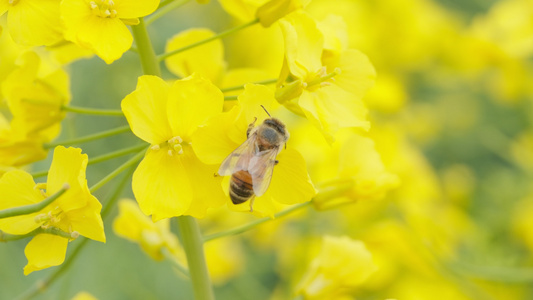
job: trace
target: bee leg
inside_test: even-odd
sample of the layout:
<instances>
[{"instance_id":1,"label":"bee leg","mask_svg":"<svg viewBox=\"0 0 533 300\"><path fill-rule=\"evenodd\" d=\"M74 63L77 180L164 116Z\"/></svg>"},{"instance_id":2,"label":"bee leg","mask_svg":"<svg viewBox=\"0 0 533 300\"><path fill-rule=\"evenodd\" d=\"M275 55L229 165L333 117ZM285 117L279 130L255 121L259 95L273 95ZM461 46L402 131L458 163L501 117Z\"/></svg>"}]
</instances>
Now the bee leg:
<instances>
[{"instance_id":1,"label":"bee leg","mask_svg":"<svg viewBox=\"0 0 533 300\"><path fill-rule=\"evenodd\" d=\"M276 165L280 162L277 160L276 160L274 161L274 165Z\"/></svg>"},{"instance_id":2,"label":"bee leg","mask_svg":"<svg viewBox=\"0 0 533 300\"><path fill-rule=\"evenodd\" d=\"M254 121L253 122L249 124L247 131L247 138L248 138L251 131L254 128L255 124L256 120L257 122L257 117L254 117Z\"/></svg>"},{"instance_id":3,"label":"bee leg","mask_svg":"<svg viewBox=\"0 0 533 300\"><path fill-rule=\"evenodd\" d=\"M219 174L215 172L214 174L214 178L215 177L221 176Z\"/></svg>"},{"instance_id":4,"label":"bee leg","mask_svg":"<svg viewBox=\"0 0 533 300\"><path fill-rule=\"evenodd\" d=\"M255 198L255 196L251 198L250 201L250 212L253 212L253 205Z\"/></svg>"}]
</instances>

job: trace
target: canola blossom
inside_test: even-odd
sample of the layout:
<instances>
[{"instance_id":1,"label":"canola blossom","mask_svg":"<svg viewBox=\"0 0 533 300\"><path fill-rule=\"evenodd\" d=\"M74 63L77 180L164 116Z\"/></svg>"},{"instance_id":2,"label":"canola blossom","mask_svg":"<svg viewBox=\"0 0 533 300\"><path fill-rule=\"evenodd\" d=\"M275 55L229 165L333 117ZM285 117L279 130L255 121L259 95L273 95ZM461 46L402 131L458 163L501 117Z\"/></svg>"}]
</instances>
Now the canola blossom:
<instances>
[{"instance_id":1,"label":"canola blossom","mask_svg":"<svg viewBox=\"0 0 533 300\"><path fill-rule=\"evenodd\" d=\"M27 215L6 218L0 220L0 230L6 233L19 235L29 233L38 228L59 230L74 238L80 235L105 243L105 237L102 220L100 216L101 204L89 191L85 178L85 171L87 163L87 155L81 153L81 149L67 148L60 146L55 149L47 183L36 185L30 174L20 170L7 171L0 180L0 192L7 198L2 203L0 208L3 209L37 203L66 187L67 191L57 200L41 210ZM24 252L29 262L24 269L25 275L38 270L61 264L64 260L69 239L64 236L48 234L38 234L27 244Z\"/></svg>"},{"instance_id":2,"label":"canola blossom","mask_svg":"<svg viewBox=\"0 0 533 300\"><path fill-rule=\"evenodd\" d=\"M192 136L199 126L203 125L209 118L222 110L223 95L215 86L200 76L193 76L174 82L171 86L158 77L152 76L140 77L136 90L122 101L122 108L134 134L151 144L149 150L133 175L133 191L142 211L147 215L151 215L154 221L175 216L184 215L201 216L205 215L207 208L221 205L225 199L214 175L218 166L201 163L191 147Z\"/></svg>"},{"instance_id":3,"label":"canola blossom","mask_svg":"<svg viewBox=\"0 0 533 300\"><path fill-rule=\"evenodd\" d=\"M0 0L0 275L0 299L270 299L274 300L365 299L509 300L532 299L533 203L533 126L531 108L533 101L533 5L531 0L455 1L429 0L211 0Z\"/></svg>"},{"instance_id":4,"label":"canola blossom","mask_svg":"<svg viewBox=\"0 0 533 300\"><path fill-rule=\"evenodd\" d=\"M109 64L122 56L132 45L133 38L126 25L134 25L139 23L138 18L151 14L158 7L158 1L154 0L139 1L117 0L97 0L93 1L77 0L65 0L61 2L61 17L65 27L64 35L66 39L75 43L81 47L90 49L107 63Z\"/></svg>"}]
</instances>

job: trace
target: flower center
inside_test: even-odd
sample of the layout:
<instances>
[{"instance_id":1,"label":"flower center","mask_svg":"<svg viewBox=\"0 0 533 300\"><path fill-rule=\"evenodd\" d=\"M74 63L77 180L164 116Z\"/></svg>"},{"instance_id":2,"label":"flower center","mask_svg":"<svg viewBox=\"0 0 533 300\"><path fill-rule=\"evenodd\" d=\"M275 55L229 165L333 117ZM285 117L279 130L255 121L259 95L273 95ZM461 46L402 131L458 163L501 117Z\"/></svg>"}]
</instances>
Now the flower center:
<instances>
[{"instance_id":1,"label":"flower center","mask_svg":"<svg viewBox=\"0 0 533 300\"><path fill-rule=\"evenodd\" d=\"M175 136L170 139L164 143L160 144L154 145L150 148L153 150L160 150L162 146L163 147L167 146L168 148L168 155L172 156L176 154L180 155L184 153L183 148L186 144L190 144L188 143L183 141L183 139L179 136Z\"/></svg>"},{"instance_id":2,"label":"flower center","mask_svg":"<svg viewBox=\"0 0 533 300\"><path fill-rule=\"evenodd\" d=\"M93 13L94 14L100 17L105 18L112 18L116 17L117 13L117 12L114 8L113 10L114 4L115 3L111 0L93 0L95 1L90 1L89 4ZM15 0L13 1L17 1L19 0Z\"/></svg>"},{"instance_id":3,"label":"flower center","mask_svg":"<svg viewBox=\"0 0 533 300\"><path fill-rule=\"evenodd\" d=\"M34 219L36 223L41 223L41 228L45 229L51 227L58 227L57 225L61 220L62 211L57 208L55 211L49 211L46 215L45 213L37 215Z\"/></svg>"},{"instance_id":4,"label":"flower center","mask_svg":"<svg viewBox=\"0 0 533 300\"><path fill-rule=\"evenodd\" d=\"M332 72L328 74L326 69L327 68L323 67L317 72L316 71L316 75L306 82L306 88L321 87L326 86L331 84L331 82L335 80L334 77L342 72L339 68L337 68Z\"/></svg>"}]
</instances>

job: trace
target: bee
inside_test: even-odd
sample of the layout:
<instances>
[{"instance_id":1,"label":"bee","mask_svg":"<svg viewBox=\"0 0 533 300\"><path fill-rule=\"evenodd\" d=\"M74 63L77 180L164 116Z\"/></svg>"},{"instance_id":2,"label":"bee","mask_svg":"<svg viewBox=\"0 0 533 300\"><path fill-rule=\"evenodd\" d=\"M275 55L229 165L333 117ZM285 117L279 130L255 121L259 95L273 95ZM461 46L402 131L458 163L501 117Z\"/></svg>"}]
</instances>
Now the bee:
<instances>
[{"instance_id":1,"label":"bee","mask_svg":"<svg viewBox=\"0 0 533 300\"><path fill-rule=\"evenodd\" d=\"M282 149L280 145L284 144L286 149L286 143L290 135L285 126L280 120L271 117L267 110L261 105L270 118L265 119L261 125L255 127L256 118L248 127L247 134L247 140L232 152L222 163L217 174L224 176L231 175L229 191L230 198L234 204L240 204L250 200L250 211L253 211L253 203L255 196L260 196L265 193L270 183L273 173L274 166L278 164L276 157Z\"/></svg>"}]
</instances>

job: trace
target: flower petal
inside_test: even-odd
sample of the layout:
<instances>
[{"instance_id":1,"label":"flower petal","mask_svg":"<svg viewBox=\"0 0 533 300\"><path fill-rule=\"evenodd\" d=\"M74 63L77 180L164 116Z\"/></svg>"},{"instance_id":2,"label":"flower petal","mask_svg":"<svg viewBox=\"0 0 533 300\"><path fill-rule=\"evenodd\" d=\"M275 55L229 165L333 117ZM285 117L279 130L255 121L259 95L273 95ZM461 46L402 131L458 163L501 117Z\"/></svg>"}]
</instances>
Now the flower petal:
<instances>
[{"instance_id":1,"label":"flower petal","mask_svg":"<svg viewBox=\"0 0 533 300\"><path fill-rule=\"evenodd\" d=\"M113 230L117 235L135 242L140 242L142 238L142 231L147 230L154 231L156 227L154 222L144 215L139 208L138 204L131 200L127 199L121 199L118 204L119 208L119 215L115 219L113 223Z\"/></svg>"},{"instance_id":2,"label":"flower petal","mask_svg":"<svg viewBox=\"0 0 533 300\"><path fill-rule=\"evenodd\" d=\"M280 153L277 158L279 162L274 168L274 172L271 183L269 188L272 196L276 202L284 204L294 204L309 201L315 196L317 192L314 187L307 172L306 163L304 159L300 153L293 149L289 148Z\"/></svg>"},{"instance_id":3,"label":"flower petal","mask_svg":"<svg viewBox=\"0 0 533 300\"><path fill-rule=\"evenodd\" d=\"M152 215L153 222L165 218L182 215L190 206L193 196L192 188L187 175L187 171L184 167L179 155L169 155L166 150L163 148L159 150L149 150L144 158L139 165L133 175L132 187L136 199L142 211L147 215Z\"/></svg>"},{"instance_id":4,"label":"flower petal","mask_svg":"<svg viewBox=\"0 0 533 300\"><path fill-rule=\"evenodd\" d=\"M167 117L167 100L169 87L167 83L157 76L150 76L146 75L138 78L136 90L125 97L122 101L121 106L123 111L134 134L140 138L152 144L159 144L173 137Z\"/></svg>"},{"instance_id":5,"label":"flower petal","mask_svg":"<svg viewBox=\"0 0 533 300\"><path fill-rule=\"evenodd\" d=\"M181 160L186 171L193 190L193 200L186 214L198 218L204 218L208 208L214 208L219 207L225 203L227 199L221 187L220 183L223 179L219 176L214 176L219 168L218 164L205 165L196 156L191 149L186 149L181 157Z\"/></svg>"},{"instance_id":6,"label":"flower petal","mask_svg":"<svg viewBox=\"0 0 533 300\"><path fill-rule=\"evenodd\" d=\"M0 202L0 210L15 207L33 204L44 200L38 189L35 189L35 184L30 174L20 170L13 170L5 173L0 180L0 195L2 195L2 199ZM0 219L0 230L10 234L25 234L30 232L38 227L38 224L34 221L34 217L39 214L38 212L32 214L8 218Z\"/></svg>"},{"instance_id":7,"label":"flower petal","mask_svg":"<svg viewBox=\"0 0 533 300\"><path fill-rule=\"evenodd\" d=\"M309 16L303 13L298 12L289 15L279 21L283 33L285 44L285 56L291 73L299 79L305 79L309 72L317 72L322 66L321 58L323 49L324 39L314 20Z\"/></svg>"},{"instance_id":8,"label":"flower petal","mask_svg":"<svg viewBox=\"0 0 533 300\"><path fill-rule=\"evenodd\" d=\"M145 0L141 1L137 0L115 0L114 8L117 12L117 17L123 19L143 17L152 13L156 10L159 5L160 1L158 0Z\"/></svg>"},{"instance_id":9,"label":"flower petal","mask_svg":"<svg viewBox=\"0 0 533 300\"><path fill-rule=\"evenodd\" d=\"M93 17L87 19L88 23L81 27L78 33L78 40L84 45L90 45L90 48L101 58L108 64L110 64L121 57L123 53L127 51L132 46L133 38L126 26L119 18L107 18Z\"/></svg>"},{"instance_id":10,"label":"flower petal","mask_svg":"<svg viewBox=\"0 0 533 300\"><path fill-rule=\"evenodd\" d=\"M66 39L77 43L77 34L81 27L82 27L87 23L89 19L95 17L91 10L91 8L87 1L81 0L63 0L60 4L61 19L65 25L65 32L64 34Z\"/></svg>"},{"instance_id":11,"label":"flower petal","mask_svg":"<svg viewBox=\"0 0 533 300\"><path fill-rule=\"evenodd\" d=\"M180 77L185 77L189 76L193 73L197 73L214 82L219 81L226 67L226 63L224 59L224 51L222 41L219 39L195 48L194 51L187 51L180 53L174 55L165 60L166 65L170 71ZM212 37L216 34L209 29L199 28L194 28L179 33L171 38L167 43L165 52L169 52L190 44Z\"/></svg>"},{"instance_id":12,"label":"flower petal","mask_svg":"<svg viewBox=\"0 0 533 300\"><path fill-rule=\"evenodd\" d=\"M54 154L48 175L47 186L47 195L50 196L63 188L65 184L69 184L69 188L57 201L65 212L83 207L87 204L89 193L85 176L88 159L87 155L81 153L81 148L66 148L62 146L57 146L54 150Z\"/></svg>"},{"instance_id":13,"label":"flower petal","mask_svg":"<svg viewBox=\"0 0 533 300\"><path fill-rule=\"evenodd\" d=\"M46 45L51 45L63 39L60 18L60 1L25 0L20 1L9 9L8 16L8 26L10 34L14 41L20 44L31 46Z\"/></svg>"},{"instance_id":14,"label":"flower petal","mask_svg":"<svg viewBox=\"0 0 533 300\"><path fill-rule=\"evenodd\" d=\"M231 132L233 132L240 137L241 143L244 136L242 130L236 125L235 121L240 113L240 106L235 106L228 112L222 113L210 119L206 125L199 128L195 132L192 137L192 146L195 153L202 162L206 164L219 164L233 151L238 147L239 143L228 138L228 135L232 136Z\"/></svg>"},{"instance_id":15,"label":"flower petal","mask_svg":"<svg viewBox=\"0 0 533 300\"><path fill-rule=\"evenodd\" d=\"M307 118L321 130L330 141L333 139L332 135L341 128L348 127L359 127L368 130L371 125L366 120L367 110L362 101L339 87L335 85L331 85L320 88L314 92L304 91L300 97L298 104L303 110Z\"/></svg>"},{"instance_id":16,"label":"flower petal","mask_svg":"<svg viewBox=\"0 0 533 300\"><path fill-rule=\"evenodd\" d=\"M67 249L68 239L59 236L48 234L39 234L32 239L27 245L24 252L29 263L24 268L24 274L27 275L34 271L41 270L52 266L56 266L62 264L65 258L66 251Z\"/></svg>"},{"instance_id":17,"label":"flower petal","mask_svg":"<svg viewBox=\"0 0 533 300\"><path fill-rule=\"evenodd\" d=\"M0 1L0 16L1 16L6 12L7 12L10 7L9 2L7 1ZM0 25L0 36L2 32L2 27Z\"/></svg>"},{"instance_id":18,"label":"flower petal","mask_svg":"<svg viewBox=\"0 0 533 300\"><path fill-rule=\"evenodd\" d=\"M214 116L222 111L224 101L222 92L210 82L198 75L195 74L182 80L176 81L171 87L169 93L169 100L167 108L168 120L175 137L180 135L183 140L190 140L192 133L196 130L198 126L203 125L210 117Z\"/></svg>"},{"instance_id":19,"label":"flower petal","mask_svg":"<svg viewBox=\"0 0 533 300\"><path fill-rule=\"evenodd\" d=\"M242 113L244 114L247 124L249 124L257 118L256 125L261 124L263 120L269 118L269 116L264 109L270 111L273 105L277 104L274 97L274 90L266 86L255 84L250 83L245 85L244 91L238 98L240 104L242 108Z\"/></svg>"},{"instance_id":20,"label":"flower petal","mask_svg":"<svg viewBox=\"0 0 533 300\"><path fill-rule=\"evenodd\" d=\"M103 222L100 214L102 207L100 203L97 198L91 195L85 195L88 196L87 205L79 209L68 211L68 220L70 224L72 231L77 231L81 235L94 240L102 242L106 241L104 230Z\"/></svg>"},{"instance_id":21,"label":"flower petal","mask_svg":"<svg viewBox=\"0 0 533 300\"><path fill-rule=\"evenodd\" d=\"M362 98L366 93L374 84L376 77L376 72L368 57L360 51L353 49L349 49L342 52L336 61L332 62L325 61L326 66L333 71L335 68L339 68L342 72L340 74L335 76L335 83L339 86L357 97Z\"/></svg>"}]
</instances>

